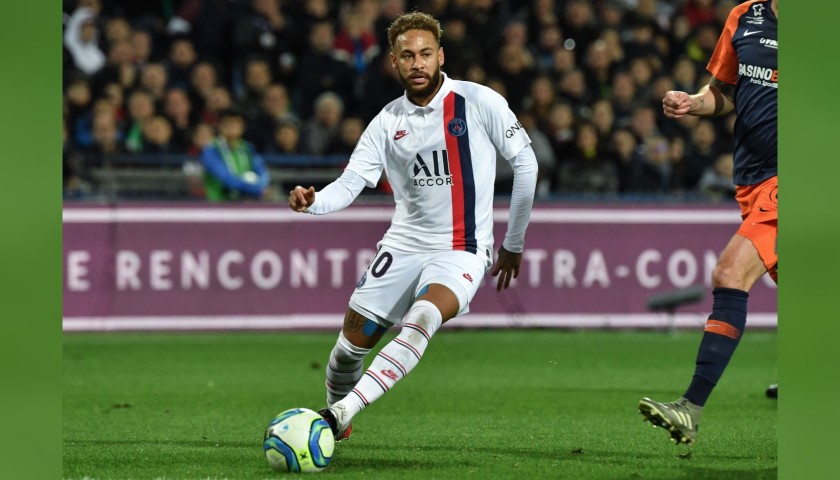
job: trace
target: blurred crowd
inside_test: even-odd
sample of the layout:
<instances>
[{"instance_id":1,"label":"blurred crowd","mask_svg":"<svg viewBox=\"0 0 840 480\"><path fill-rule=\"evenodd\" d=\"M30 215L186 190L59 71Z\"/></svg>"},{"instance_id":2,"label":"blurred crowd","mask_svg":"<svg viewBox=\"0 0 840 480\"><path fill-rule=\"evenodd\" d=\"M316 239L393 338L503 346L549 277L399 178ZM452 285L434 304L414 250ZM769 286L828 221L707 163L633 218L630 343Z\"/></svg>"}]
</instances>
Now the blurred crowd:
<instances>
[{"instance_id":1,"label":"blurred crowd","mask_svg":"<svg viewBox=\"0 0 840 480\"><path fill-rule=\"evenodd\" d=\"M390 65L386 29L401 12L420 9L442 20L446 75L487 85L504 96L531 137L540 166L538 196L569 195L696 194L728 199L732 194L732 134L735 117L667 119L662 115L661 100L666 91L674 89L693 93L710 80L705 68L734 0L438 0L418 1L394 0L70 0L64 2L63 71L64 179L66 192L84 188L89 170L105 165L117 154L176 154L194 158L217 134L220 112L233 108L242 113L246 123L244 138L263 154L298 155L349 155L368 122L383 106L403 93ZM511 186L513 172L503 160L497 170L497 188L502 193Z\"/></svg>"}]
</instances>

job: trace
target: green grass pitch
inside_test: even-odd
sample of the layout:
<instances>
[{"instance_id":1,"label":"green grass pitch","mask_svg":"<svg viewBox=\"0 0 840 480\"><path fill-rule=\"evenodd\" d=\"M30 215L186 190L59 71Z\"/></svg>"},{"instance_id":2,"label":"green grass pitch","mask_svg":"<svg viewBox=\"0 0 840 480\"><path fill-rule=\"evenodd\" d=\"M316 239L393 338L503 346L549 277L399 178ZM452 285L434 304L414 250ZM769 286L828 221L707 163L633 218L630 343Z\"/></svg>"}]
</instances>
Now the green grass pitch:
<instances>
[{"instance_id":1,"label":"green grass pitch","mask_svg":"<svg viewBox=\"0 0 840 480\"><path fill-rule=\"evenodd\" d=\"M777 402L764 397L764 389L777 378L776 332L748 331L706 409L695 447L674 446L665 431L643 423L636 407L641 396L670 400L682 393L691 375L701 332L577 332L550 330L443 331L436 335L419 366L393 390L355 418L352 439L338 444L332 463L320 476L353 479L536 479L777 479ZM295 407L321 408L324 400L323 366L337 333L220 333L216 334L65 334L63 356L63 472L66 479L262 479L296 477L271 471L260 447L265 426L280 411Z\"/></svg>"}]
</instances>

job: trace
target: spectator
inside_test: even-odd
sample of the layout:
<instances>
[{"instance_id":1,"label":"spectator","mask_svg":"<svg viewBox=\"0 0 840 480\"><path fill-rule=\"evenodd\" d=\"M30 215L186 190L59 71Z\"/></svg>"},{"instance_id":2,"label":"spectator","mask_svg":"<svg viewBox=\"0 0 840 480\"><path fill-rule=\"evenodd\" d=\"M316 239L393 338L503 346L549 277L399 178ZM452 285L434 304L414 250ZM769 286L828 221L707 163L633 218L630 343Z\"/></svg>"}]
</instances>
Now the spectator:
<instances>
[{"instance_id":1,"label":"spectator","mask_svg":"<svg viewBox=\"0 0 840 480\"><path fill-rule=\"evenodd\" d=\"M165 154L176 153L171 144L172 134L172 128L168 120L162 116L155 116L143 125L143 146L142 153L147 154Z\"/></svg>"},{"instance_id":2,"label":"spectator","mask_svg":"<svg viewBox=\"0 0 840 480\"><path fill-rule=\"evenodd\" d=\"M187 153L192 157L196 157L200 155L201 151L211 143L215 137L216 133L213 127L206 123L200 123L190 130L190 145L188 146Z\"/></svg>"},{"instance_id":3,"label":"spectator","mask_svg":"<svg viewBox=\"0 0 840 480\"><path fill-rule=\"evenodd\" d=\"M171 87L186 88L190 85L190 78L192 69L197 59L197 54L191 41L187 38L175 38L171 44L169 58L166 66L167 70L168 84Z\"/></svg>"},{"instance_id":4,"label":"spectator","mask_svg":"<svg viewBox=\"0 0 840 480\"><path fill-rule=\"evenodd\" d=\"M614 74L612 81L612 91L611 100L616 119L617 125L623 126L629 123L632 112L636 102L636 85L628 72L624 71L620 71Z\"/></svg>"},{"instance_id":5,"label":"spectator","mask_svg":"<svg viewBox=\"0 0 840 480\"><path fill-rule=\"evenodd\" d=\"M672 76L674 83L675 90L686 91L693 91L697 90L697 68L694 62L687 57L680 57L676 62L672 71Z\"/></svg>"},{"instance_id":6,"label":"spectator","mask_svg":"<svg viewBox=\"0 0 840 480\"><path fill-rule=\"evenodd\" d=\"M692 131L691 140L684 159L676 168L674 178L676 187L687 190L694 190L700 177L707 168L713 165L719 154L716 148L716 130L714 125L709 119L701 119L697 125Z\"/></svg>"},{"instance_id":7,"label":"spectator","mask_svg":"<svg viewBox=\"0 0 840 480\"><path fill-rule=\"evenodd\" d=\"M582 52L586 52L591 44L599 36L590 2L583 0L568 0L565 5L565 14L562 18L562 28L568 43L566 48L575 49Z\"/></svg>"},{"instance_id":8,"label":"spectator","mask_svg":"<svg viewBox=\"0 0 840 480\"><path fill-rule=\"evenodd\" d=\"M559 96L569 102L573 109L576 116L581 116L584 112L591 101L591 94L587 88L585 75L581 69L573 69L563 76L559 84Z\"/></svg>"},{"instance_id":9,"label":"spectator","mask_svg":"<svg viewBox=\"0 0 840 480\"><path fill-rule=\"evenodd\" d=\"M220 86L212 89L208 98L203 113L202 111L201 120L215 127L218 126L220 113L224 110L229 109L233 107L233 102L231 94L226 88Z\"/></svg>"},{"instance_id":10,"label":"spectator","mask_svg":"<svg viewBox=\"0 0 840 480\"><path fill-rule=\"evenodd\" d=\"M171 139L171 148L174 152L181 153L185 153L190 145L190 136L194 119L191 102L185 90L181 88L171 88L166 93L164 105L164 112L167 118L171 123L172 134Z\"/></svg>"},{"instance_id":11,"label":"spectator","mask_svg":"<svg viewBox=\"0 0 840 480\"><path fill-rule=\"evenodd\" d=\"M591 122L584 122L578 125L572 158L562 164L559 169L556 181L556 192L564 194L617 194L619 187L619 178L617 169L608 156L601 149L597 128Z\"/></svg>"},{"instance_id":12,"label":"spectator","mask_svg":"<svg viewBox=\"0 0 840 480\"><path fill-rule=\"evenodd\" d=\"M554 55L556 51L563 49L563 36L561 28L556 24L549 24L541 27L538 32L538 41L535 51L536 67L540 72L545 73L552 70L554 62Z\"/></svg>"},{"instance_id":13,"label":"spectator","mask_svg":"<svg viewBox=\"0 0 840 480\"><path fill-rule=\"evenodd\" d=\"M498 57L499 77L502 81L508 94L507 99L511 108L516 110L522 108L522 102L529 89L535 73L535 62L533 57L529 51L523 46L515 44L506 44L499 49Z\"/></svg>"},{"instance_id":14,"label":"spectator","mask_svg":"<svg viewBox=\"0 0 840 480\"><path fill-rule=\"evenodd\" d=\"M93 160L89 163L100 166L108 164L108 157L125 152L121 142L116 123L113 117L106 114L97 114L93 119L92 136L93 142L89 151L92 155Z\"/></svg>"},{"instance_id":15,"label":"spectator","mask_svg":"<svg viewBox=\"0 0 840 480\"><path fill-rule=\"evenodd\" d=\"M213 90L219 86L217 69L210 61L201 61L195 64L191 72L191 76L189 90L190 99L192 104L196 110L201 111L206 107L206 104Z\"/></svg>"},{"instance_id":16,"label":"spectator","mask_svg":"<svg viewBox=\"0 0 840 480\"><path fill-rule=\"evenodd\" d=\"M153 56L153 42L152 35L149 31L142 29L136 29L132 31L130 39L130 46L131 46L133 62L137 67L141 68L151 61Z\"/></svg>"},{"instance_id":17,"label":"spectator","mask_svg":"<svg viewBox=\"0 0 840 480\"><path fill-rule=\"evenodd\" d=\"M137 153L143 150L143 126L154 117L156 113L153 97L149 93L144 90L137 90L132 93L129 98L129 121L125 135L125 147L128 152Z\"/></svg>"},{"instance_id":18,"label":"spectator","mask_svg":"<svg viewBox=\"0 0 840 480\"><path fill-rule=\"evenodd\" d=\"M592 113L591 120L595 127L596 127L599 138L606 142L612 134L615 124L615 117L612 105L607 99L599 99L592 103L591 108Z\"/></svg>"},{"instance_id":19,"label":"spectator","mask_svg":"<svg viewBox=\"0 0 840 480\"><path fill-rule=\"evenodd\" d=\"M315 98L324 92L331 91L340 98L343 104L347 105L351 101L354 82L353 71L350 66L339 58L333 48L334 41L333 24L328 21L320 21L313 26L309 36L309 43L307 48L302 54L298 71L297 83L300 95L301 108L299 110L303 118L308 118L312 115Z\"/></svg>"},{"instance_id":20,"label":"spectator","mask_svg":"<svg viewBox=\"0 0 840 480\"><path fill-rule=\"evenodd\" d=\"M293 21L284 14L279 0L252 0L248 9L241 13L234 19L231 37L234 48L238 56L245 57L259 56L269 59L274 64L279 65L284 57L287 65L294 62L294 58L283 56L292 55L295 31Z\"/></svg>"},{"instance_id":21,"label":"spectator","mask_svg":"<svg viewBox=\"0 0 840 480\"><path fill-rule=\"evenodd\" d=\"M314 117L304 123L301 134L302 153L317 155L324 155L328 147L338 133L338 128L343 115L344 105L340 97L332 92L324 92L315 99Z\"/></svg>"},{"instance_id":22,"label":"spectator","mask_svg":"<svg viewBox=\"0 0 840 480\"><path fill-rule=\"evenodd\" d=\"M349 156L355 148L366 126L361 119L357 117L348 117L341 122L338 133L329 146L326 153L330 155L345 155Z\"/></svg>"},{"instance_id":23,"label":"spectator","mask_svg":"<svg viewBox=\"0 0 840 480\"><path fill-rule=\"evenodd\" d=\"M270 66L264 58L251 58L246 62L244 70L245 82L243 93L239 97L239 104L246 121L250 122L254 120L259 116L262 102L266 91L272 83L273 79Z\"/></svg>"},{"instance_id":24,"label":"spectator","mask_svg":"<svg viewBox=\"0 0 840 480\"><path fill-rule=\"evenodd\" d=\"M552 64L549 73L555 81L559 80L567 73L577 68L577 58L575 52L572 50L564 48L554 50L552 57Z\"/></svg>"},{"instance_id":25,"label":"spectator","mask_svg":"<svg viewBox=\"0 0 840 480\"><path fill-rule=\"evenodd\" d=\"M534 115L535 121L544 128L548 123L551 109L555 102L556 98L554 87L550 78L546 76L539 76L531 83L530 94L525 100L525 105L530 113Z\"/></svg>"},{"instance_id":26,"label":"spectator","mask_svg":"<svg viewBox=\"0 0 840 480\"><path fill-rule=\"evenodd\" d=\"M483 54L482 48L479 42L474 38L467 34L467 24L464 18L460 16L452 16L443 21L443 30L442 45L445 49L446 55L446 72L451 78L460 79L465 79L467 68L474 60L482 58Z\"/></svg>"},{"instance_id":27,"label":"spectator","mask_svg":"<svg viewBox=\"0 0 840 480\"><path fill-rule=\"evenodd\" d=\"M266 90L263 97L260 110L256 119L249 123L245 133L245 138L252 142L258 151L263 151L272 143L277 124L281 122L290 122L299 123L300 121L292 111L288 94L285 86L279 83L270 85Z\"/></svg>"},{"instance_id":28,"label":"spectator","mask_svg":"<svg viewBox=\"0 0 840 480\"><path fill-rule=\"evenodd\" d=\"M106 59L98 44L98 31L96 23L98 13L98 9L82 6L75 10L67 22L64 35L64 45L71 54L75 67L86 75L93 75L104 66Z\"/></svg>"},{"instance_id":29,"label":"spectator","mask_svg":"<svg viewBox=\"0 0 840 480\"><path fill-rule=\"evenodd\" d=\"M72 136L72 140L73 144L78 145L78 140L74 134L77 130L80 119L86 115L92 104L92 95L90 87L87 81L83 78L76 78L70 82L65 91L65 118L68 129Z\"/></svg>"},{"instance_id":30,"label":"spectator","mask_svg":"<svg viewBox=\"0 0 840 480\"><path fill-rule=\"evenodd\" d=\"M220 135L201 151L201 161L205 174L205 191L207 199L211 201L227 201L247 199L261 199L270 195L269 174L262 157L257 154L250 143L242 139L245 126L244 117L236 110L228 109L220 113L219 127Z\"/></svg>"},{"instance_id":31,"label":"spectator","mask_svg":"<svg viewBox=\"0 0 840 480\"><path fill-rule=\"evenodd\" d=\"M559 163L563 162L571 155L573 146L576 123L575 115L570 104L566 102L557 102L552 108L549 118L548 132L548 136Z\"/></svg>"},{"instance_id":32,"label":"spectator","mask_svg":"<svg viewBox=\"0 0 840 480\"><path fill-rule=\"evenodd\" d=\"M162 102L168 85L168 77L166 69L162 63L149 63L142 69L139 86L151 95L155 103Z\"/></svg>"},{"instance_id":33,"label":"spectator","mask_svg":"<svg viewBox=\"0 0 840 480\"><path fill-rule=\"evenodd\" d=\"M335 50L337 58L344 60L355 72L357 76L365 75L369 66L381 51L377 38L373 30L373 19L368 17L356 8L349 8L344 13L341 28L335 40Z\"/></svg>"},{"instance_id":34,"label":"spectator","mask_svg":"<svg viewBox=\"0 0 840 480\"><path fill-rule=\"evenodd\" d=\"M274 153L290 155L300 154L300 131L297 123L293 122L280 122L277 126L274 133L273 142L268 150Z\"/></svg>"},{"instance_id":35,"label":"spectator","mask_svg":"<svg viewBox=\"0 0 840 480\"><path fill-rule=\"evenodd\" d=\"M735 199L736 189L733 176L733 155L730 153L724 153L716 158L714 163L706 168L697 184L697 191L716 200L726 199L729 200Z\"/></svg>"},{"instance_id":36,"label":"spectator","mask_svg":"<svg viewBox=\"0 0 840 480\"><path fill-rule=\"evenodd\" d=\"M111 83L116 83L125 89L133 88L137 81L138 71L133 62L133 56L131 47L129 43L125 41L116 41L111 44L108 54L107 63L96 74L91 77L91 84L96 92L101 92L105 85Z\"/></svg>"},{"instance_id":37,"label":"spectator","mask_svg":"<svg viewBox=\"0 0 840 480\"><path fill-rule=\"evenodd\" d=\"M645 161L639 150L637 139L629 129L620 128L613 133L610 144L611 155L616 166L619 179L618 191L624 194L634 192L639 190L638 184L641 167Z\"/></svg>"},{"instance_id":38,"label":"spectator","mask_svg":"<svg viewBox=\"0 0 840 480\"><path fill-rule=\"evenodd\" d=\"M593 42L587 51L585 66L587 89L595 98L609 97L612 81L613 60L610 53L607 49L607 43L599 39Z\"/></svg>"}]
</instances>

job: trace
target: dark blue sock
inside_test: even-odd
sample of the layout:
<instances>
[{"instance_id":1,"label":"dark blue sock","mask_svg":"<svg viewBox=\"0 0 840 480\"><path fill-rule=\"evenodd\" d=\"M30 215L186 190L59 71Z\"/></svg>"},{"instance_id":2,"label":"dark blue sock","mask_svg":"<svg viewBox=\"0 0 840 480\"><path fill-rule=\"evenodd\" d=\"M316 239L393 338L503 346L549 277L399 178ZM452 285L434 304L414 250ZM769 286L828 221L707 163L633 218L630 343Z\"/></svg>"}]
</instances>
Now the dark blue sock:
<instances>
[{"instance_id":1,"label":"dark blue sock","mask_svg":"<svg viewBox=\"0 0 840 480\"><path fill-rule=\"evenodd\" d=\"M715 288L713 292L713 310L706 323L705 332L700 345L696 361L696 369L691 383L684 396L696 405L703 406L717 383L735 351L745 327L746 319L748 293L741 290L726 288Z\"/></svg>"}]
</instances>

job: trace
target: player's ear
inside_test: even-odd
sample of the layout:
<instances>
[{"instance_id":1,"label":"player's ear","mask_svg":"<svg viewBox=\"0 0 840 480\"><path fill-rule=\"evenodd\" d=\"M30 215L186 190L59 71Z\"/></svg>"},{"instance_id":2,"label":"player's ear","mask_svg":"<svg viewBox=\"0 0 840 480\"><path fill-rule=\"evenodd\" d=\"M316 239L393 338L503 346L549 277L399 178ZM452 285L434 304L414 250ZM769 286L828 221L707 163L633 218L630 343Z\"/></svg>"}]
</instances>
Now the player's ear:
<instances>
[{"instance_id":1,"label":"player's ear","mask_svg":"<svg viewBox=\"0 0 840 480\"><path fill-rule=\"evenodd\" d=\"M439 47L438 55L439 65L440 66L442 66L444 63L445 57L444 59L444 54L443 47Z\"/></svg>"},{"instance_id":2,"label":"player's ear","mask_svg":"<svg viewBox=\"0 0 840 480\"><path fill-rule=\"evenodd\" d=\"M397 69L397 56L392 52L389 53L390 57L391 63L392 68Z\"/></svg>"}]
</instances>

